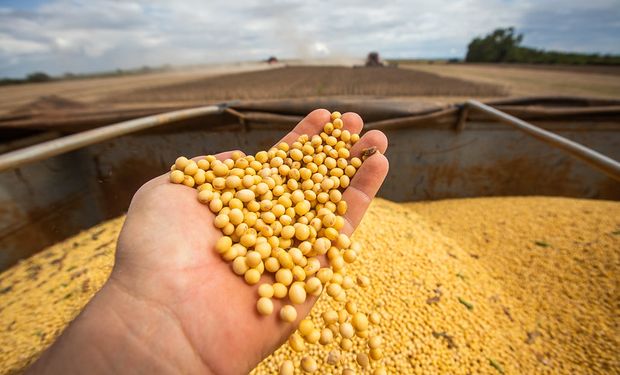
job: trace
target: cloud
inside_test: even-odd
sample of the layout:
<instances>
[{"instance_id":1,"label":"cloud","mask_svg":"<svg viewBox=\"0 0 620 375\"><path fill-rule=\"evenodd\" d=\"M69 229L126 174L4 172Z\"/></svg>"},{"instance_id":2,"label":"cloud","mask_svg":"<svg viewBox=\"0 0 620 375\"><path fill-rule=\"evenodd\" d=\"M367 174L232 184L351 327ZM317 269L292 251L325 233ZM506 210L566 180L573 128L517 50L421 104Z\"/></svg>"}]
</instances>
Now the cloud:
<instances>
[{"instance_id":1,"label":"cloud","mask_svg":"<svg viewBox=\"0 0 620 375\"><path fill-rule=\"evenodd\" d=\"M346 56L363 57L371 49L389 57L436 57L463 56L468 42L474 37L484 34L497 27L515 26L526 34L525 43L535 47L594 52L620 52L619 33L620 6L617 0L593 0L586 2L574 0L548 0L543 2L532 0L457 0L440 4L434 0L395 0L380 2L367 0L323 1L292 0L288 1L260 0L234 1L212 0L208 1L138 0L121 2L100 0L49 0L27 8L22 4L0 8L0 76L22 76L32 71L42 70L55 75L70 72L87 72L169 64L174 65L261 59L274 55L283 58L341 57Z\"/></svg>"}]
</instances>

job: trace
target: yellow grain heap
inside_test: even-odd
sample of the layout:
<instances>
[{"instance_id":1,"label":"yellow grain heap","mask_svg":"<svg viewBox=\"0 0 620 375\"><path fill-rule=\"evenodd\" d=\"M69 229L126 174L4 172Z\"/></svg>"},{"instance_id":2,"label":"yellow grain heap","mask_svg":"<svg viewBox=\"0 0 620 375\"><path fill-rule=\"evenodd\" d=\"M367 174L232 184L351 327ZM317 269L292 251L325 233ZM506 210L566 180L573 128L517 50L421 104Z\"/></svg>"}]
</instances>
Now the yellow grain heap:
<instances>
[{"instance_id":1,"label":"yellow grain heap","mask_svg":"<svg viewBox=\"0 0 620 375\"><path fill-rule=\"evenodd\" d=\"M383 364L390 373L510 374L533 373L620 373L618 325L620 254L620 203L559 198L481 198L400 205L376 199L353 237L363 244L363 251L349 271L352 275L369 275L372 288L355 291L351 297L361 306L377 306L382 318L378 328L383 339ZM77 313L107 278L113 264L114 242L122 222L121 218L102 224L49 248L0 275L0 374L17 372L33 360ZM326 364L339 357L335 344L324 346L313 345L305 353L297 354L286 344L257 367L253 374L273 373L284 360L292 359L297 368L302 356L312 355L322 372L342 373L346 367L360 372L356 360L357 348L341 354L337 366ZM317 323L317 312L326 310L333 300L323 295L310 316Z\"/></svg>"},{"instance_id":2,"label":"yellow grain heap","mask_svg":"<svg viewBox=\"0 0 620 375\"><path fill-rule=\"evenodd\" d=\"M58 243L19 263L0 275L0 374L10 374L18 372L35 359L60 333L78 314L108 278L113 266L117 239L124 220L124 216L100 224L62 242Z\"/></svg>"}]
</instances>

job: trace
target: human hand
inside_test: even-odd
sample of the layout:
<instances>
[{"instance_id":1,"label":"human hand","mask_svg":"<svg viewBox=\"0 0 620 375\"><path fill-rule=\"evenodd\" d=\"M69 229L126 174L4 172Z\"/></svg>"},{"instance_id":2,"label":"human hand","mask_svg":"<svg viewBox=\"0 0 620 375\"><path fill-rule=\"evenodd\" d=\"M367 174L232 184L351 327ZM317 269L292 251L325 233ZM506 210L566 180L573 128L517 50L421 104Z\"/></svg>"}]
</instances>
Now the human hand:
<instances>
[{"instance_id":1,"label":"human hand","mask_svg":"<svg viewBox=\"0 0 620 375\"><path fill-rule=\"evenodd\" d=\"M249 287L214 250L214 244L222 234L213 224L214 214L197 200L197 191L182 185L170 184L168 174L153 179L140 188L133 198L117 247L116 264L108 282L82 315L75 321L81 332L98 325L93 321L108 322L107 327L90 333L90 344L97 348L86 354L99 358L95 367L110 372L133 370L139 372L208 372L220 374L246 373L283 343L316 301L314 296L301 305L297 305L298 317L295 323L283 323L277 313L283 302L274 299L274 315L262 316L256 312L257 291L259 284ZM351 235L383 181L388 171L388 162L384 155L387 145L387 138L380 131L369 131L352 147L352 156L359 156L362 150L374 146L380 151L366 160L342 196L349 206L343 232ZM292 144L300 134L317 135L331 115L327 110L314 110L282 140ZM59 349L52 348L33 369L46 369L45 363L53 363L54 356L62 359L63 347L79 349L79 332L71 332L72 325L58 342ZM358 114L347 113L342 116L346 128L353 133L361 132L363 124ZM221 160L230 157L229 152L217 155ZM90 324L79 320L90 319ZM268 278L264 274L261 283Z\"/></svg>"}]
</instances>

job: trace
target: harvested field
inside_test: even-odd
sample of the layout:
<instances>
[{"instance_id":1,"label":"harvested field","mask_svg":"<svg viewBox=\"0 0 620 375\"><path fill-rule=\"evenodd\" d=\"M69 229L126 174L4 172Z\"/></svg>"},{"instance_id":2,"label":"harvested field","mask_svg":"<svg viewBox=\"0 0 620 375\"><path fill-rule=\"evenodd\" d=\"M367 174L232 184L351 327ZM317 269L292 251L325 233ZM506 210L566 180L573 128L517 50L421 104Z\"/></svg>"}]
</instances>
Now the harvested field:
<instances>
[{"instance_id":1,"label":"harvested field","mask_svg":"<svg viewBox=\"0 0 620 375\"><path fill-rule=\"evenodd\" d=\"M510 96L538 96L542 95L559 96L584 96L606 98L620 98L620 67L588 67L536 65L478 64L410 64L400 63L400 67L422 72L437 74L445 78L455 78L474 83L500 85Z\"/></svg>"},{"instance_id":2,"label":"harvested field","mask_svg":"<svg viewBox=\"0 0 620 375\"><path fill-rule=\"evenodd\" d=\"M156 106L189 107L230 99L268 99L337 96L364 96L409 97L447 103L461 102L469 98L485 100L501 96L569 95L620 98L620 67L527 65L479 64L427 64L399 61L400 68L351 68L343 66L293 65L282 67L251 63L178 69L173 71L104 78L97 78L8 86L0 87L0 116L28 112L50 105L54 111L64 110L68 102L85 110L101 108L124 110Z\"/></svg>"},{"instance_id":3,"label":"harvested field","mask_svg":"<svg viewBox=\"0 0 620 375\"><path fill-rule=\"evenodd\" d=\"M181 101L200 100L208 101L238 99L265 99L334 96L354 96L358 95L377 96L500 96L507 94L504 90L492 84L468 82L460 79L441 77L435 74L395 68L362 68L301 66L299 67L288 67L266 71L231 74L153 88L136 90L125 95L109 97L109 101L114 102Z\"/></svg>"},{"instance_id":4,"label":"harvested field","mask_svg":"<svg viewBox=\"0 0 620 375\"><path fill-rule=\"evenodd\" d=\"M518 69L543 71L570 72L582 74L603 74L607 75L620 76L620 66L608 65L572 65L532 64L510 63L451 63L440 61L435 62L431 61L407 60L407 59L400 60L390 60L391 63L397 64L402 67L424 66L428 65L448 67L472 67L498 69Z\"/></svg>"},{"instance_id":5,"label":"harvested field","mask_svg":"<svg viewBox=\"0 0 620 375\"><path fill-rule=\"evenodd\" d=\"M128 92L138 89L146 90L168 84L191 81L217 75L243 71L271 69L271 66L258 63L246 63L242 64L217 65L191 68L176 69L170 71L120 76L89 78L40 83L33 83L0 87L0 115L29 108L33 102L41 103L42 98L53 96L77 103L88 104L99 102L103 98Z\"/></svg>"},{"instance_id":6,"label":"harvested field","mask_svg":"<svg viewBox=\"0 0 620 375\"><path fill-rule=\"evenodd\" d=\"M620 66L580 65L559 65L537 64L467 64L470 65L484 67L514 69L525 69L541 71L564 72L570 72L582 74L611 75L614 76L620 76Z\"/></svg>"}]
</instances>

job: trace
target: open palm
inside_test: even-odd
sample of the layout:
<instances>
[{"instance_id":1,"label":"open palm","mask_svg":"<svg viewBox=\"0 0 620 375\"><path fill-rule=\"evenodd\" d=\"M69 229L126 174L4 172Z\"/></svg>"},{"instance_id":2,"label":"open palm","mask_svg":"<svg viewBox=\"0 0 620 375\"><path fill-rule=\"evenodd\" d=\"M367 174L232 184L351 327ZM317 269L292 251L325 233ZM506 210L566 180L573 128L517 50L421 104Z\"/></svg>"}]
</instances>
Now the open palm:
<instances>
[{"instance_id":1,"label":"open palm","mask_svg":"<svg viewBox=\"0 0 620 375\"><path fill-rule=\"evenodd\" d=\"M180 185L171 184L166 174L147 182L134 196L119 240L116 262L112 277L126 292L163 310L176 322L197 356L213 373L245 373L277 348L297 325L280 322L277 312L283 302L276 300L274 314L261 317L256 311L257 291L258 285L248 286L242 278L233 273L229 264L222 260L214 249L214 244L222 234L213 224L214 215L208 207L198 202L196 190ZM366 160L343 195L349 207L343 231L350 235L356 227L387 174L388 163L383 154L387 147L387 138L380 131L369 131L353 146L352 155L358 157L363 149L375 146L379 152ZM300 122L282 141L292 143L300 134L319 134L324 124L329 121L330 113L326 110L315 110ZM362 130L363 122L357 114L347 112L343 117L345 128L356 133ZM303 306L297 306L299 320L307 314L317 298L310 298ZM229 157L230 153L223 153L216 156L221 159ZM261 282L269 281L265 274Z\"/></svg>"}]
</instances>

